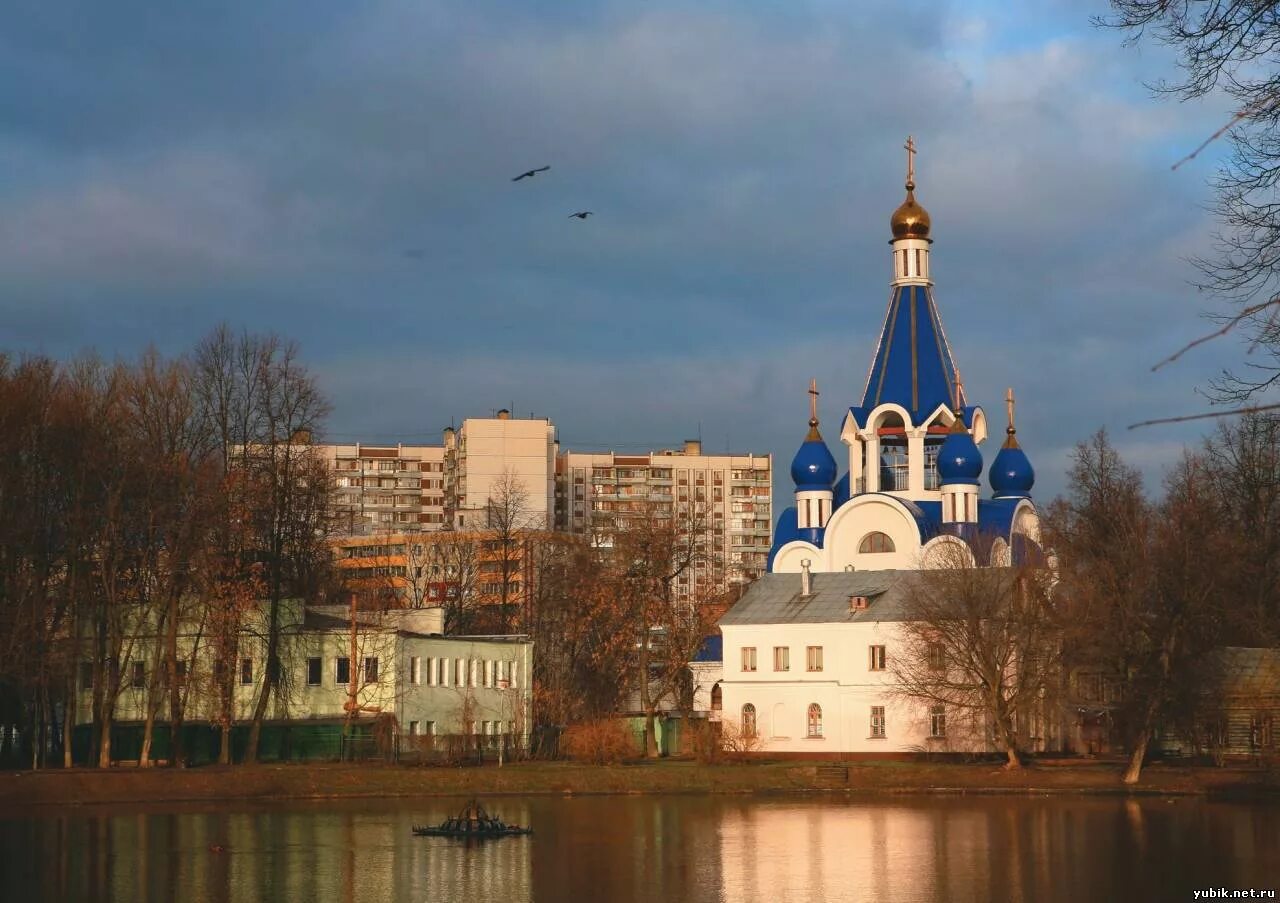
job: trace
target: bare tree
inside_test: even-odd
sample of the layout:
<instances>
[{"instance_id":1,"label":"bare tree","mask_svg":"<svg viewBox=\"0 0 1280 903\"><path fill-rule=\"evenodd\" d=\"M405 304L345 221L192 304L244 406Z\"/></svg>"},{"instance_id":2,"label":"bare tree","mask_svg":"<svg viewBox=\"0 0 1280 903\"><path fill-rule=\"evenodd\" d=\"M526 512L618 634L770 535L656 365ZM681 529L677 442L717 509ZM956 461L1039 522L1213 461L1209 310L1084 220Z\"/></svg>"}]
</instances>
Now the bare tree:
<instances>
[{"instance_id":1,"label":"bare tree","mask_svg":"<svg viewBox=\"0 0 1280 903\"><path fill-rule=\"evenodd\" d=\"M517 579L521 574L523 559L524 538L533 525L526 485L512 470L508 469L492 484L485 510L488 535L486 541L492 554L487 563L493 567L499 582L498 596L500 633L509 633L515 619L519 588L523 585Z\"/></svg>"},{"instance_id":2,"label":"bare tree","mask_svg":"<svg viewBox=\"0 0 1280 903\"><path fill-rule=\"evenodd\" d=\"M969 724L983 725L1005 755L1008 768L1019 768L1028 745L1027 725L1044 720L1043 699L1056 683L1060 672L1061 640L1049 590L1050 576L1042 561L1020 566L992 567L978 565L970 545L956 538L931 551L929 570L921 571L912 584L906 617L900 624L900 642L889 664L901 696L928 706L941 705L951 725L956 725L952 713L966 714Z\"/></svg>"},{"instance_id":3,"label":"bare tree","mask_svg":"<svg viewBox=\"0 0 1280 903\"><path fill-rule=\"evenodd\" d=\"M1164 501L1154 505L1143 496L1140 476L1122 461L1102 431L1077 448L1067 497L1052 508L1046 525L1051 544L1061 559L1061 589L1071 622L1076 625L1073 658L1098 662L1122 689L1115 714L1129 753L1124 783L1136 783L1156 727L1173 715L1182 682L1194 679L1198 663L1220 634L1223 561L1228 559L1229 537L1215 527L1213 502L1202 462L1188 455L1169 479Z\"/></svg>"},{"instance_id":4,"label":"bare tree","mask_svg":"<svg viewBox=\"0 0 1280 903\"><path fill-rule=\"evenodd\" d=\"M1212 182L1217 195L1216 213L1221 226L1214 255L1196 261L1202 275L1199 286L1237 306L1234 313L1217 316L1223 327L1188 348L1235 327L1246 332L1252 353L1239 370L1228 371L1210 387L1216 401L1226 403L1253 402L1248 407L1270 409L1276 405L1258 403L1280 380L1280 307L1276 295L1280 273L1280 209L1274 194L1280 179L1280 73L1274 50L1280 40L1280 12L1271 4L1231 2L1171 3L1166 0L1111 0L1112 16L1098 19L1100 23L1127 31L1132 41L1150 39L1174 48L1181 72L1178 78L1154 85L1155 93L1190 101L1220 91L1233 100L1237 111L1229 123L1181 162L1197 154L1211 141L1225 134L1232 151Z\"/></svg>"},{"instance_id":5,"label":"bare tree","mask_svg":"<svg viewBox=\"0 0 1280 903\"><path fill-rule=\"evenodd\" d=\"M658 757L655 717L663 701L673 701L681 679L711 626L707 603L712 600L695 593L691 600L676 602L677 580L690 577L708 557L704 513L696 508L670 518L650 509L627 521L613 536L611 559L616 575L611 582L619 609L629 613L634 655L629 669L645 720L645 750L647 757Z\"/></svg>"}]
</instances>

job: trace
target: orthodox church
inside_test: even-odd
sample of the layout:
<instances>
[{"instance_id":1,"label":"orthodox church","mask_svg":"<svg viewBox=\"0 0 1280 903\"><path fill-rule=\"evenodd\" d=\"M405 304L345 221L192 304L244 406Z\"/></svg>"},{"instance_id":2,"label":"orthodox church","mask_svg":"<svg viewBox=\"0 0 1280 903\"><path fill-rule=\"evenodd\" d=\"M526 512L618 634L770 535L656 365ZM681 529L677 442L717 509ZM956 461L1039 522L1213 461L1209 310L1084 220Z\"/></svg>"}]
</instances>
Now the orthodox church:
<instances>
[{"instance_id":1,"label":"orthodox church","mask_svg":"<svg viewBox=\"0 0 1280 903\"><path fill-rule=\"evenodd\" d=\"M988 469L991 497L982 499L983 456L979 448L989 434L984 408L969 403L935 302L930 271L931 219L914 197L914 142L908 142L907 198L891 216L893 276L888 307L860 402L843 412L839 438L844 447L839 464L819 431L816 385L811 383L809 431L791 464L796 505L780 514L768 563L770 572L798 572L805 560L815 572L927 567L931 550L954 536L971 542L980 535L990 538L987 564L1007 563L1027 539L1039 543L1039 518L1030 497L1035 473L1014 432L1012 389L1007 393L1008 423L1005 440Z\"/></svg>"},{"instance_id":2,"label":"orthodox church","mask_svg":"<svg viewBox=\"0 0 1280 903\"><path fill-rule=\"evenodd\" d=\"M702 675L710 687L712 716L743 737L752 737L760 751L822 757L983 750L991 743L976 726L963 731L959 713L908 699L894 690L893 658L903 647L902 625L911 617L914 579L921 571L955 562L955 551L979 567L1011 565L1039 553L1040 520L1031 496L1035 473L1015 434L1012 390L1007 393L1007 436L987 469L980 448L989 435L984 408L969 402L932 292L930 216L914 197L914 143L908 138L906 198L890 218L893 275L888 306L860 401L842 411L839 461L819 430L817 386L811 383L809 430L791 464L796 502L778 518L768 569L719 621L724 659L718 674ZM1033 725L1030 736L1040 749L1055 742L1055 727Z\"/></svg>"}]
</instances>

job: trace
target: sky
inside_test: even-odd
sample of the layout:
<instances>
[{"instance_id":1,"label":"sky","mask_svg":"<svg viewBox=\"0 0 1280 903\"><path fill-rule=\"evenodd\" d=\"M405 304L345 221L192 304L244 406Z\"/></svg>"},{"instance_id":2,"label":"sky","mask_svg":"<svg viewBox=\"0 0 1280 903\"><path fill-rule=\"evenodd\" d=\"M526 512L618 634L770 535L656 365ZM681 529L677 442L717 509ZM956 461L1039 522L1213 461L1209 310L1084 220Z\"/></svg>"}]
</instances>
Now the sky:
<instances>
[{"instance_id":1,"label":"sky","mask_svg":"<svg viewBox=\"0 0 1280 903\"><path fill-rule=\"evenodd\" d=\"M889 216L903 198L906 135L917 141L917 198L932 214L934 293L970 399L987 407L998 440L1007 385L1017 392L1019 437L1038 471L1037 499L1061 492L1072 446L1103 426L1152 485L1204 425L1125 430L1137 420L1204 410L1197 387L1244 355L1238 338L1219 339L1155 374L1150 366L1205 330L1215 300L1196 293L1191 257L1212 252L1211 178L1218 146L1175 171L1170 168L1230 115L1220 99L1184 104L1153 98L1144 84L1176 74L1169 52L1090 24L1104 2L846 2L842 0L549 3L405 0L136 3L12 1L0 35L0 350L69 358L84 350L130 358L150 345L180 355L218 323L293 338L334 405L325 434L331 441L438 442L442 426L504 407L554 420L563 448L635 452L701 436L706 450L775 455L779 497L791 488L785 470L807 429L808 379L818 379L825 434L836 449L841 410L859 402L890 292ZM547 164L551 171L514 183L514 174Z\"/></svg>"}]
</instances>

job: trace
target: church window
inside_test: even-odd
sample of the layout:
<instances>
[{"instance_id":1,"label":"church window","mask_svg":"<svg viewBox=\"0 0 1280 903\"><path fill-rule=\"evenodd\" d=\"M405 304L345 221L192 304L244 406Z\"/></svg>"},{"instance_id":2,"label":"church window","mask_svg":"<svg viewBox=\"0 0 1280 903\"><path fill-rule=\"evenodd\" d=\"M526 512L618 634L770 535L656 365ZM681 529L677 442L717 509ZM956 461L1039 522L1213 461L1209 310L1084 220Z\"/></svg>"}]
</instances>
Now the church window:
<instances>
[{"instance_id":1,"label":"church window","mask_svg":"<svg viewBox=\"0 0 1280 903\"><path fill-rule=\"evenodd\" d=\"M930 732L929 736L932 738L945 738L946 734L946 720L945 707L942 705L933 705L930 711Z\"/></svg>"},{"instance_id":2,"label":"church window","mask_svg":"<svg viewBox=\"0 0 1280 903\"><path fill-rule=\"evenodd\" d=\"M757 670L757 659L755 647L743 647L741 651L742 659L742 670L745 672L753 672Z\"/></svg>"},{"instance_id":3,"label":"church window","mask_svg":"<svg viewBox=\"0 0 1280 903\"><path fill-rule=\"evenodd\" d=\"M823 736L822 731L822 714L820 706L815 703L809 705L807 715L807 736L810 738L820 738Z\"/></svg>"},{"instance_id":4,"label":"church window","mask_svg":"<svg viewBox=\"0 0 1280 903\"><path fill-rule=\"evenodd\" d=\"M924 450L924 489L929 490L935 490L939 488L940 484L937 468L938 454L942 443L926 443Z\"/></svg>"},{"instance_id":5,"label":"church window","mask_svg":"<svg viewBox=\"0 0 1280 903\"><path fill-rule=\"evenodd\" d=\"M878 531L867 534L861 541L859 547L859 553L891 553L896 550L893 541L887 534Z\"/></svg>"},{"instance_id":6,"label":"church window","mask_svg":"<svg viewBox=\"0 0 1280 903\"><path fill-rule=\"evenodd\" d=\"M915 262L917 275L922 275L923 271L922 264L922 253L920 249L915 249Z\"/></svg>"},{"instance_id":7,"label":"church window","mask_svg":"<svg viewBox=\"0 0 1280 903\"><path fill-rule=\"evenodd\" d=\"M872 706L870 718L870 737L874 739L883 739L886 735L886 725L885 708L882 706Z\"/></svg>"},{"instance_id":8,"label":"church window","mask_svg":"<svg viewBox=\"0 0 1280 903\"><path fill-rule=\"evenodd\" d=\"M757 734L756 710L753 704L747 703L742 708L741 729L741 733L744 738L754 738Z\"/></svg>"},{"instance_id":9,"label":"church window","mask_svg":"<svg viewBox=\"0 0 1280 903\"><path fill-rule=\"evenodd\" d=\"M818 672L823 670L823 646L809 646L807 649L807 670L813 672Z\"/></svg>"},{"instance_id":10,"label":"church window","mask_svg":"<svg viewBox=\"0 0 1280 903\"><path fill-rule=\"evenodd\" d=\"M774 647L774 671L789 671L789 647L783 646L778 647Z\"/></svg>"},{"instance_id":11,"label":"church window","mask_svg":"<svg viewBox=\"0 0 1280 903\"><path fill-rule=\"evenodd\" d=\"M909 487L909 460L906 445L900 441L894 441L884 440L882 444L880 457L881 461L881 489L887 491L906 491Z\"/></svg>"},{"instance_id":12,"label":"church window","mask_svg":"<svg viewBox=\"0 0 1280 903\"><path fill-rule=\"evenodd\" d=\"M874 645L869 647L869 670L876 671L880 671L885 670L886 655L884 645Z\"/></svg>"}]
</instances>

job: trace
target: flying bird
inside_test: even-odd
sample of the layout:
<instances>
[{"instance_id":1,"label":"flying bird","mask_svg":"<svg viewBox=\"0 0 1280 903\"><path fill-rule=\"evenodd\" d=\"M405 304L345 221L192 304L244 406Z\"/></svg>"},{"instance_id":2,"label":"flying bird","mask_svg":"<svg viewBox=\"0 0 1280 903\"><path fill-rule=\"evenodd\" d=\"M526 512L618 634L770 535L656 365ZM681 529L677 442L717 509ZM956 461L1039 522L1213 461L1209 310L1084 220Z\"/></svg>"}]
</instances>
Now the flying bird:
<instances>
[{"instance_id":1,"label":"flying bird","mask_svg":"<svg viewBox=\"0 0 1280 903\"><path fill-rule=\"evenodd\" d=\"M569 218L577 218L581 220L584 220L591 215L593 215L593 211L579 211L569 215Z\"/></svg>"},{"instance_id":2,"label":"flying bird","mask_svg":"<svg viewBox=\"0 0 1280 903\"><path fill-rule=\"evenodd\" d=\"M536 169L532 169L521 174L513 178L512 181L518 181L522 179L534 177L537 173L548 171L551 167L548 165Z\"/></svg>"}]
</instances>

